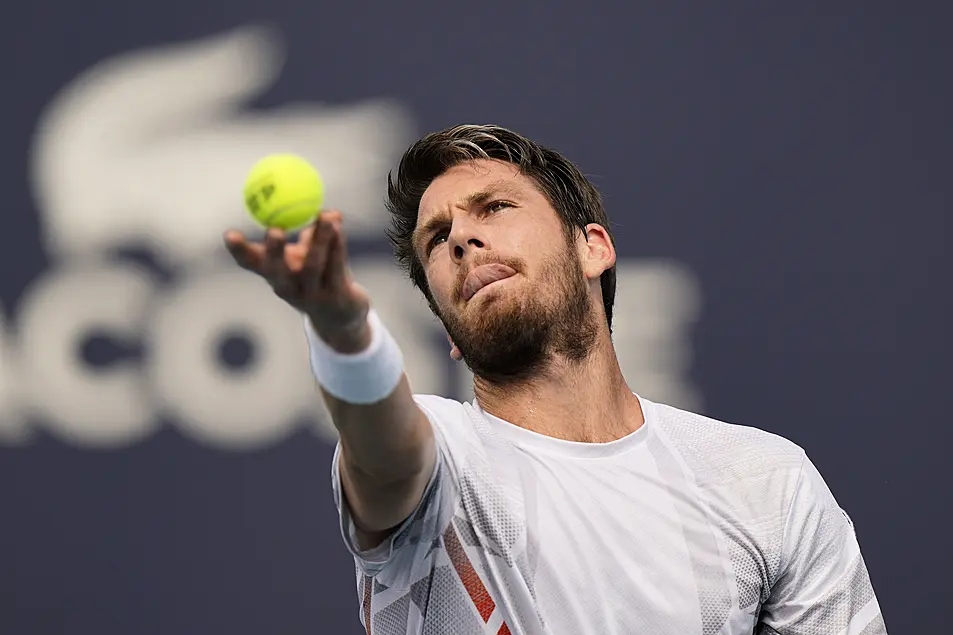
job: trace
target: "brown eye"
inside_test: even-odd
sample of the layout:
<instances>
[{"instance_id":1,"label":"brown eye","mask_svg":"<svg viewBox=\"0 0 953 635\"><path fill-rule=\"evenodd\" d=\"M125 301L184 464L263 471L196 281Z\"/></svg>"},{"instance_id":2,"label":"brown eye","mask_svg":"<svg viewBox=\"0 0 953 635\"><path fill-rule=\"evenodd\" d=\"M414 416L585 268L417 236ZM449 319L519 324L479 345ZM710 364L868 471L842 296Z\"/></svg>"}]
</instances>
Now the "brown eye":
<instances>
[{"instance_id":1,"label":"brown eye","mask_svg":"<svg viewBox=\"0 0 953 635\"><path fill-rule=\"evenodd\" d=\"M430 242L427 249L428 256L432 250L442 242L447 239L447 232L438 232Z\"/></svg>"}]
</instances>

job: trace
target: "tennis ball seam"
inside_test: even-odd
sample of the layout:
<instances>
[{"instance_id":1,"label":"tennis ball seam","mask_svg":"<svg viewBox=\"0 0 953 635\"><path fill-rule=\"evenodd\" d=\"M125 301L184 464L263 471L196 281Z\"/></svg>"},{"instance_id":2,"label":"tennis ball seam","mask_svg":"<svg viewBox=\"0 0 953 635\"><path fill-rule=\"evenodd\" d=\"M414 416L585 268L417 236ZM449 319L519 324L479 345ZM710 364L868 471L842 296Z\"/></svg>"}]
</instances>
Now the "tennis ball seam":
<instances>
[{"instance_id":1,"label":"tennis ball seam","mask_svg":"<svg viewBox=\"0 0 953 635\"><path fill-rule=\"evenodd\" d=\"M317 211L317 207L319 203L317 199L312 199L305 201L301 201L286 205L271 211L266 217L260 219L263 224L270 225L280 216L285 213L293 210L300 206L309 205L314 205L316 213Z\"/></svg>"}]
</instances>

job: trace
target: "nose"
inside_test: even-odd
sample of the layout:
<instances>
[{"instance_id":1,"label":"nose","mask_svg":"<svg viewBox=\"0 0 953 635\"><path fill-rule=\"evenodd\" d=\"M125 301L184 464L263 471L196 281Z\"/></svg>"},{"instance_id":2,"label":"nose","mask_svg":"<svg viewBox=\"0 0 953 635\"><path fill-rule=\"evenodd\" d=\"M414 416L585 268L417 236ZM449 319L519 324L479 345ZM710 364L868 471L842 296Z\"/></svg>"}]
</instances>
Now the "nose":
<instances>
[{"instance_id":1,"label":"nose","mask_svg":"<svg viewBox=\"0 0 953 635\"><path fill-rule=\"evenodd\" d=\"M468 257L472 257L473 253L488 248L488 239L479 224L468 218L458 217L454 222L447 239L452 259L457 263L461 263Z\"/></svg>"}]
</instances>

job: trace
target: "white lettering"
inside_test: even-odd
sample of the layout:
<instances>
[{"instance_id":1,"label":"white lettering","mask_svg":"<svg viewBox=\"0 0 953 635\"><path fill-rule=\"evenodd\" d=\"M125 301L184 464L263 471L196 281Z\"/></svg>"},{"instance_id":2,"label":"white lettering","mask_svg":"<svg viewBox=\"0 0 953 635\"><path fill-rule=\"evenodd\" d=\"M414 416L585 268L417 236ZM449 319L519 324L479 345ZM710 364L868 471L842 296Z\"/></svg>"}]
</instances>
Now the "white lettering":
<instances>
[{"instance_id":1,"label":"white lettering","mask_svg":"<svg viewBox=\"0 0 953 635\"><path fill-rule=\"evenodd\" d=\"M301 316L278 299L263 281L235 267L192 270L180 284L157 298L154 315L148 326L151 362L147 370L150 386L155 392L161 413L170 417L189 435L201 442L226 449L260 447L283 439L302 417L312 416L321 400L310 372ZM244 369L230 368L219 356L228 335L247 340L252 358Z\"/></svg>"},{"instance_id":2,"label":"white lettering","mask_svg":"<svg viewBox=\"0 0 953 635\"><path fill-rule=\"evenodd\" d=\"M72 258L131 244L144 244L172 264L202 260L219 248L221 232L231 228L255 231L256 227L242 209L240 189L249 169L260 157L273 152L293 152L310 159L321 172L328 191L326 206L348 210L349 227L378 229L383 212L380 197L388 169L412 137L408 115L398 104L385 100L337 106L306 102L268 111L246 111L245 104L264 93L278 78L284 61L274 32L254 28L243 28L200 40L123 54L91 68L59 92L41 116L32 153L31 177L41 216L42 239L47 253L56 258Z\"/></svg>"},{"instance_id":3,"label":"white lettering","mask_svg":"<svg viewBox=\"0 0 953 635\"><path fill-rule=\"evenodd\" d=\"M17 384L18 378L15 361L2 310L0 310L0 444L7 445L17 445L25 443L29 440L30 432L17 399L20 390Z\"/></svg>"},{"instance_id":4,"label":"white lettering","mask_svg":"<svg viewBox=\"0 0 953 635\"><path fill-rule=\"evenodd\" d=\"M139 340L146 309L154 291L154 282L148 274L133 265L72 262L69 267L51 269L34 281L19 305L20 391L28 406L28 414L50 426L59 436L80 445L115 447L140 440L155 429L157 422L136 363L124 359L95 369L85 362L83 348L89 337L101 334L127 346Z\"/></svg>"},{"instance_id":5,"label":"white lettering","mask_svg":"<svg viewBox=\"0 0 953 635\"><path fill-rule=\"evenodd\" d=\"M363 259L354 263L352 269L356 280L367 289L374 305L387 327L399 344L404 355L406 371L414 392L422 394L446 394L448 365L437 353L435 343L446 342L442 325L434 317L421 293L412 288L409 280L398 270L390 259L380 258L376 259Z\"/></svg>"},{"instance_id":6,"label":"white lettering","mask_svg":"<svg viewBox=\"0 0 953 635\"><path fill-rule=\"evenodd\" d=\"M123 263L88 263L46 271L26 293L20 305L18 342L21 355L12 357L10 343L0 340L0 409L3 422L0 437L6 443L28 438L28 429L15 414L23 411L62 438L82 446L116 447L135 443L154 431L160 420L172 421L197 442L234 452L276 444L302 424L311 426L322 437L332 441L336 435L308 366L301 316L281 302L261 280L226 263L192 267L170 287L158 289L153 278L139 267ZM632 388L647 398L697 410L702 402L687 374L691 364L690 329L697 316L699 301L697 283L688 271L671 263L620 261L613 337L623 371ZM362 257L351 264L356 278L369 290L375 306L401 346L414 392L472 400L472 376L465 366L450 360L444 332L423 298L388 258ZM145 352L94 365L84 356L84 347L95 335ZM229 340L247 343L248 363L227 362L221 357Z\"/></svg>"},{"instance_id":7,"label":"white lettering","mask_svg":"<svg viewBox=\"0 0 953 635\"><path fill-rule=\"evenodd\" d=\"M257 448L278 442L303 422L327 440L335 434L309 371L301 319L255 277L225 264L200 265L209 253L220 253L220 232L231 226L251 230L236 189L255 160L272 151L296 152L312 160L324 174L329 206L347 210L350 235L375 238L385 218L378 198L388 170L411 138L409 118L398 105L385 101L335 107L311 103L267 111L243 109L277 80L282 61L277 41L269 31L240 29L207 39L125 54L97 65L64 88L42 114L31 156L31 176L38 205L44 250L59 264L35 279L18 306L16 335L0 321L0 443L25 442L34 421L74 444L108 449L141 441L168 419L196 441L228 450ZM691 364L689 329L697 316L700 292L692 274L676 264L620 261L614 338L623 370L632 387L649 398L695 409L702 403L687 374ZM464 365L450 360L443 330L423 299L388 258L357 257L351 266L402 348L414 391L472 400L472 376ZM102 262L102 255L116 248L144 245L178 275L170 287L160 287L148 272L130 264ZM222 360L232 341L246 343L247 364ZM112 341L113 357L94 352L101 340Z\"/></svg>"},{"instance_id":8,"label":"white lettering","mask_svg":"<svg viewBox=\"0 0 953 635\"><path fill-rule=\"evenodd\" d=\"M622 260L617 265L617 291L613 322L613 338L620 365L630 387L641 395L651 400L694 411L700 411L703 405L702 397L688 375L692 362L691 329L698 317L700 306L700 291L696 278L688 269L674 262Z\"/></svg>"}]
</instances>

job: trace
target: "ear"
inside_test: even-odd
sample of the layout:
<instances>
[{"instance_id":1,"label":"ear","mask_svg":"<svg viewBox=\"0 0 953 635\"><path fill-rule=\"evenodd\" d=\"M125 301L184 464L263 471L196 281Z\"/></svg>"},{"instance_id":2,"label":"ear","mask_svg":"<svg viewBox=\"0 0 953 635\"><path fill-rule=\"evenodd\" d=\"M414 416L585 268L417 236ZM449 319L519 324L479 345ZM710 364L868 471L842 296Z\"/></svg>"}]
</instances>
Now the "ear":
<instances>
[{"instance_id":1,"label":"ear","mask_svg":"<svg viewBox=\"0 0 953 635\"><path fill-rule=\"evenodd\" d=\"M613 267L616 263L616 252L609 235L604 227L595 223L586 225L585 241L582 246L581 261L585 275L590 280L598 279L605 271Z\"/></svg>"},{"instance_id":2,"label":"ear","mask_svg":"<svg viewBox=\"0 0 953 635\"><path fill-rule=\"evenodd\" d=\"M453 341L450 335L448 333L447 338L451 346L450 357L456 361L461 361L463 358L462 354L456 346Z\"/></svg>"}]
</instances>

